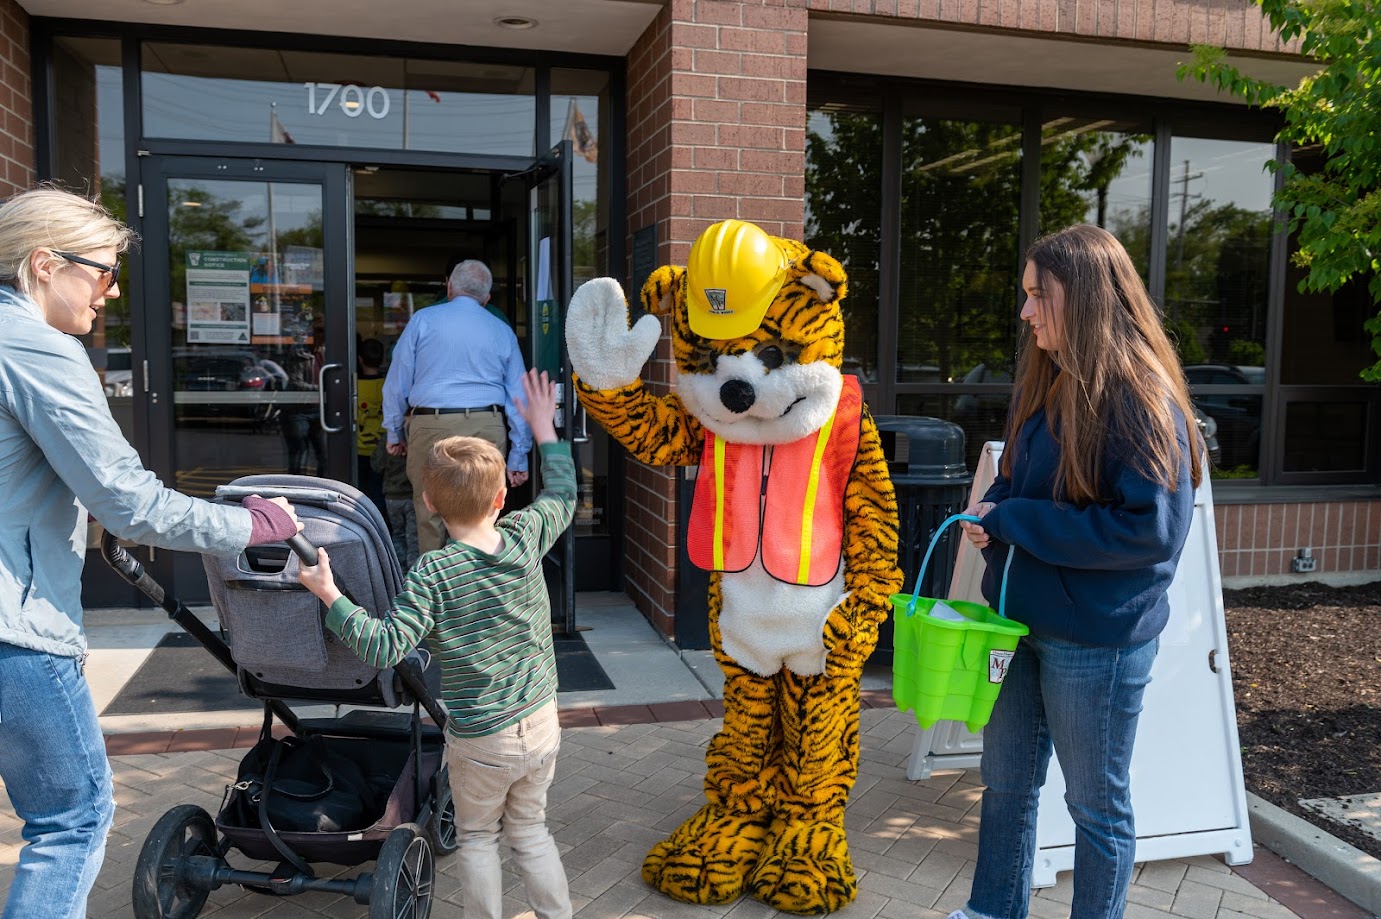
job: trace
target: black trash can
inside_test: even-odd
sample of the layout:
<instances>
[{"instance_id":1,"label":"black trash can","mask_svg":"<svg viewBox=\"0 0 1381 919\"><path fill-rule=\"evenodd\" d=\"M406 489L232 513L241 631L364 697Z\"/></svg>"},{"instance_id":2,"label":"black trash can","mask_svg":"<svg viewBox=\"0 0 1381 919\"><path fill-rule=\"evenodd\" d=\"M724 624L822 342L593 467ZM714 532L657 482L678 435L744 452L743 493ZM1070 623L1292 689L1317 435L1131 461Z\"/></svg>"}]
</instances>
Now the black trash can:
<instances>
[{"instance_id":1,"label":"black trash can","mask_svg":"<svg viewBox=\"0 0 1381 919\"><path fill-rule=\"evenodd\" d=\"M946 598L951 580L962 530L956 525L948 529L938 544L925 578L917 585L917 575L934 532L950 515L961 512L968 504L973 475L965 463L965 434L959 425L936 418L921 416L875 416L896 494L898 506L899 541L898 562L904 575L903 592L916 592L925 597ZM870 661L890 665L893 646L893 624L891 616L881 627L878 645Z\"/></svg>"}]
</instances>

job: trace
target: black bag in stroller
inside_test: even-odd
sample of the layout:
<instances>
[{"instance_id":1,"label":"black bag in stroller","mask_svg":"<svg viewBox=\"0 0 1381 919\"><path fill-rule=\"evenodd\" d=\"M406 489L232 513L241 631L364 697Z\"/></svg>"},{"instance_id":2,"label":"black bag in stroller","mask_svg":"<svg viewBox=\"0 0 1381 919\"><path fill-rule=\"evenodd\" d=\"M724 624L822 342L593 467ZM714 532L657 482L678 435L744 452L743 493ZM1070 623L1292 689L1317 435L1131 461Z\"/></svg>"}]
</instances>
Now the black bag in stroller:
<instances>
[{"instance_id":1,"label":"black bag in stroller","mask_svg":"<svg viewBox=\"0 0 1381 919\"><path fill-rule=\"evenodd\" d=\"M136 870L133 900L135 919L193 919L213 890L229 883L277 896L319 889L348 895L369 907L369 917L428 916L436 854L456 849L454 815L444 754L445 711L427 689L425 652L417 651L390 670L370 667L325 627L322 604L298 582L299 555L314 565L318 545L329 548L341 591L375 615L385 615L403 579L385 523L374 505L353 486L326 479L286 474L243 477L217 491L218 502L235 503L252 494L288 498L305 529L287 545L254 546L235 558L203 557L221 634L214 633L148 575L107 533L102 552L115 571L146 594L237 675L242 693L266 704L260 740L248 751L215 819L194 804L177 806L160 818L145 841ZM361 706L338 718L299 719L286 700ZM376 868L353 879L316 876L310 862L355 866L373 860ZM253 860L279 862L271 872L237 870L225 858L232 848Z\"/></svg>"}]
</instances>

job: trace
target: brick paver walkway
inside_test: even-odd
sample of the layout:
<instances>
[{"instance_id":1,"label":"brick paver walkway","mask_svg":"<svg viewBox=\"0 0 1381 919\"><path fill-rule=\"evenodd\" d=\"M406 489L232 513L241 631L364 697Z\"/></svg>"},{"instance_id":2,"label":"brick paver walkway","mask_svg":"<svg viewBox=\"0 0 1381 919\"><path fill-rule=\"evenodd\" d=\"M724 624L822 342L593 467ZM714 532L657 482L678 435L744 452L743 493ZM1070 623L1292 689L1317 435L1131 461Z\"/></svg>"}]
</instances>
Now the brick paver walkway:
<instances>
[{"instance_id":1,"label":"brick paver walkway","mask_svg":"<svg viewBox=\"0 0 1381 919\"><path fill-rule=\"evenodd\" d=\"M640 863L649 846L674 828L701 803L704 748L720 722L704 719L656 723L597 723L565 729L558 774L550 796L550 821L563 853L577 915L585 919L652 917L659 919L766 919L780 914L751 899L709 909L676 903L647 888L639 878ZM848 808L848 830L860 887L858 901L837 915L849 919L941 919L966 899L976 851L980 789L975 772L944 774L919 783L905 780L905 762L912 746L908 715L879 708L863 711L863 752L860 776ZM1294 916L1360 919L1362 912L1318 887L1259 847L1253 883L1211 856L1159 862L1140 867L1130 892L1129 919L1176 917L1187 919L1290 919ZM215 750L113 755L119 808L104 867L90 902L90 919L131 916L130 889L136 860L151 823L176 804L197 804L214 813L238 766L241 750ZM294 919L367 917L368 909L342 896L313 893L278 900L226 887L212 893L202 915L225 919ZM6 807L0 810L0 900L10 881L20 842L18 821ZM461 916L453 859L441 858L432 915L441 919ZM1062 919L1069 915L1070 877L1063 873L1057 886L1036 892L1030 912L1041 919ZM529 915L517 876L507 872L506 916ZM1261 886L1292 902L1293 911L1267 895ZM246 859L231 854L236 866L251 867ZM339 869L340 875L353 876L359 869Z\"/></svg>"}]
</instances>

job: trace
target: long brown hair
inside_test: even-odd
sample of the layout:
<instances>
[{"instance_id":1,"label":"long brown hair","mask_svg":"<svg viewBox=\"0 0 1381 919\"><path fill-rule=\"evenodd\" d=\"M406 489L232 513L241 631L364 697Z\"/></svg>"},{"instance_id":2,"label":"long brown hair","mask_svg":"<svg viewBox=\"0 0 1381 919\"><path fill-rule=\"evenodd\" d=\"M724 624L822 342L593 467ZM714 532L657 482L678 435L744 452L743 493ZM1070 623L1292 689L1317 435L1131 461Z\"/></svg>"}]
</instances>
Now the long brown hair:
<instances>
[{"instance_id":1,"label":"long brown hair","mask_svg":"<svg viewBox=\"0 0 1381 919\"><path fill-rule=\"evenodd\" d=\"M1099 475L1108 439L1113 435L1128 438L1134 449L1133 460L1143 474L1174 491L1183 459L1175 425L1185 424L1191 451L1191 479L1196 488L1202 480L1201 447L1188 391L1178 357L1164 330L1161 318L1123 245L1107 231L1091 225L1076 225L1036 240L1025 259L1035 266L1039 286L1049 293L1051 278L1063 285L1063 309L1046 319L1059 327L1060 349L1053 355L1026 341L1017 365L1013 407L1006 436L1009 446L1030 416L1044 406L1048 425L1062 448L1055 483L1055 498L1083 505L1110 500ZM1014 449L1003 454L1002 471L1010 477ZM1183 421L1176 420L1170 403L1179 408Z\"/></svg>"}]
</instances>

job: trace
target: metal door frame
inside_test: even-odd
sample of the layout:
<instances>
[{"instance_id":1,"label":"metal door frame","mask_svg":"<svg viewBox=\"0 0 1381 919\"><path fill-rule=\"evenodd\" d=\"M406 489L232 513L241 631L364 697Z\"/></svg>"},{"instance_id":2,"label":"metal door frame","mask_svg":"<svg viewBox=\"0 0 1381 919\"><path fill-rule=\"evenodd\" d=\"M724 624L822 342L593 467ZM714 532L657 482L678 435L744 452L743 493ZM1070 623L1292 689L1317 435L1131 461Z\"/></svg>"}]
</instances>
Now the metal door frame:
<instances>
[{"instance_id":1,"label":"metal door frame","mask_svg":"<svg viewBox=\"0 0 1381 919\"><path fill-rule=\"evenodd\" d=\"M572 171L572 144L567 138L538 158L526 173L529 189L529 269L528 324L529 366L536 366L538 317L537 283L540 237L536 223L542 189L547 183L556 182L556 213L550 265L551 275L551 296L555 301L564 326L564 313L573 292ZM575 535L573 525L567 528L545 562L558 586L560 595L553 598L553 624L574 638L577 628L575 610ZM564 334L558 333L560 361L559 382L561 389L561 437L570 443L575 433L575 399L571 381L571 369L565 350ZM532 469L535 478L540 470Z\"/></svg>"},{"instance_id":2,"label":"metal door frame","mask_svg":"<svg viewBox=\"0 0 1381 919\"><path fill-rule=\"evenodd\" d=\"M172 345L169 241L168 182L173 179L314 184L322 188L323 290L326 321L326 367L338 366L325 376L326 470L328 477L353 482L355 471L353 370L355 366L354 325L351 295L354 252L351 176L346 163L284 161L235 156L217 157L157 156L141 151L136 201L144 232L138 290L131 293L139 308L131 323L133 377L135 382L135 429L146 464L170 485L175 483L176 464L174 399L171 359ZM173 553L150 552L155 576L167 584L174 584Z\"/></svg>"}]
</instances>

